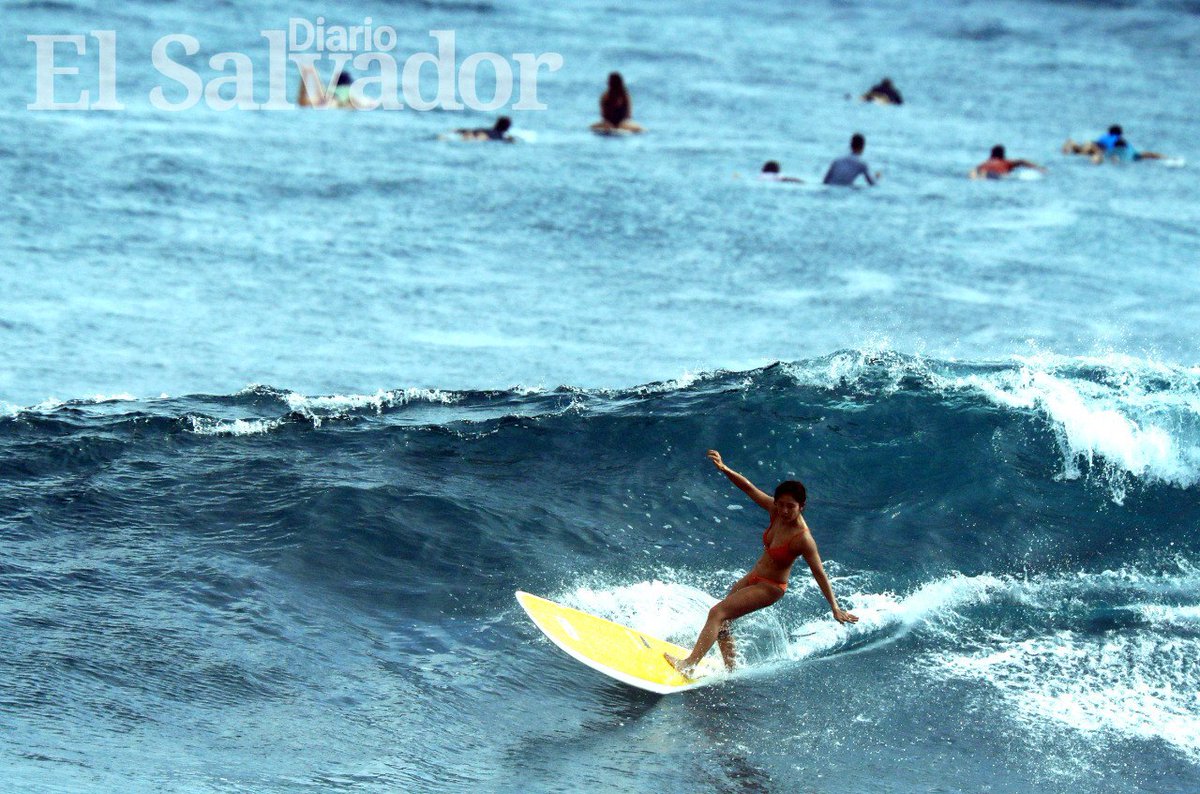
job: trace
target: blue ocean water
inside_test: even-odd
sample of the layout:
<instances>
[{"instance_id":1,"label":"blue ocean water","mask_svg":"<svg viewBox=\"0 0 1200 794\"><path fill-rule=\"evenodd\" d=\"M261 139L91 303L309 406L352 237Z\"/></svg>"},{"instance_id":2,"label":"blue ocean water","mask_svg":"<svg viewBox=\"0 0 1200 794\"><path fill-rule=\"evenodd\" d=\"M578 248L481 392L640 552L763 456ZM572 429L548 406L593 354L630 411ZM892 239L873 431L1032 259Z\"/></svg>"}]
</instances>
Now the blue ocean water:
<instances>
[{"instance_id":1,"label":"blue ocean water","mask_svg":"<svg viewBox=\"0 0 1200 794\"><path fill-rule=\"evenodd\" d=\"M1200 207L1194 172L1195 114L1185 96L1200 50L1200 5L1172 0L656 5L380 1L313 9L273 0L259 5L27 0L3 2L0 169L9 188L0 218L0 780L16 791L637 791L1200 791L1200 369L1195 346ZM265 63L263 31L322 14L332 24L392 24L402 53L432 50L431 29L455 30L460 52L559 52L565 65L538 82L547 111L513 112L519 145L475 145L441 139L451 128L489 125L495 113L161 112L150 105L152 45L170 32L197 36L202 55L237 50ZM523 588L689 644L708 607L758 555L763 519L703 458L711 446L762 487L797 476L811 492L807 515L841 601L863 619L854 627L837 626L800 570L782 603L739 622L745 667L718 684L664 699L629 690L565 658L522 615L512 591ZM34 35L117 30L121 112L35 113ZM1063 139L1089 140L1113 123L1169 161L1097 166L1058 151ZM646 136L607 140L588 133L608 71L624 73ZM819 177L860 130L878 188L827 190ZM1042 179L971 182L964 176L997 143L1048 168ZM889 74L907 103L885 108L849 100ZM754 177L768 158L805 184L765 184ZM95 85L94 53L61 90Z\"/></svg>"}]
</instances>

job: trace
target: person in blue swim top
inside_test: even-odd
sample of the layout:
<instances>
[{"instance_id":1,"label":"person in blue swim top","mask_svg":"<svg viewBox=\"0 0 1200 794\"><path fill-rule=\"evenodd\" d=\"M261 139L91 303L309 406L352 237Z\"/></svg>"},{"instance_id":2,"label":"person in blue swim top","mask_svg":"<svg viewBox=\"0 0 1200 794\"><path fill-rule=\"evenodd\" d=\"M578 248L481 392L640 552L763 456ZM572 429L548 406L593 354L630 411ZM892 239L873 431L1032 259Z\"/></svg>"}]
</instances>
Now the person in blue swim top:
<instances>
[{"instance_id":1,"label":"person in blue swim top","mask_svg":"<svg viewBox=\"0 0 1200 794\"><path fill-rule=\"evenodd\" d=\"M851 153L835 160L831 164L823 180L824 185L852 186L859 175L863 176L869 185L873 186L881 175L878 171L873 178L866 163L861 156L865 148L865 137L859 133L855 133L850 140Z\"/></svg>"},{"instance_id":2,"label":"person in blue swim top","mask_svg":"<svg viewBox=\"0 0 1200 794\"><path fill-rule=\"evenodd\" d=\"M1113 151L1119 141L1124 139L1123 128L1119 125L1111 125L1106 134L1093 141L1078 144L1069 138L1063 145L1062 150L1064 154L1075 154L1088 156L1092 159L1093 163L1100 164L1107 158L1113 155Z\"/></svg>"},{"instance_id":3,"label":"person in blue swim top","mask_svg":"<svg viewBox=\"0 0 1200 794\"><path fill-rule=\"evenodd\" d=\"M1160 160L1166 158L1163 154L1155 152L1145 151L1138 151L1128 144L1123 137L1117 140L1113 146L1109 154L1110 159L1115 162L1134 162L1147 159Z\"/></svg>"}]
</instances>

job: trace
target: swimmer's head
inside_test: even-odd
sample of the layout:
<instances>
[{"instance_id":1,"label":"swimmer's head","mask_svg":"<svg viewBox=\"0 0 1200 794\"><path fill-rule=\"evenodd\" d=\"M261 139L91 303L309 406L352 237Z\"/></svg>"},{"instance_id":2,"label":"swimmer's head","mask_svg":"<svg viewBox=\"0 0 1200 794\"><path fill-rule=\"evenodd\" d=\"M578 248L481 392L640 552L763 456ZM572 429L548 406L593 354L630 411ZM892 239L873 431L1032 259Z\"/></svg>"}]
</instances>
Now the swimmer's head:
<instances>
[{"instance_id":1,"label":"swimmer's head","mask_svg":"<svg viewBox=\"0 0 1200 794\"><path fill-rule=\"evenodd\" d=\"M991 153L990 157L994 159L1005 159L1006 153L1005 147L1002 145L996 145L991 149Z\"/></svg>"},{"instance_id":2,"label":"swimmer's head","mask_svg":"<svg viewBox=\"0 0 1200 794\"><path fill-rule=\"evenodd\" d=\"M892 80L888 77L884 77L881 81L881 85L888 87L892 87Z\"/></svg>"},{"instance_id":3,"label":"swimmer's head","mask_svg":"<svg viewBox=\"0 0 1200 794\"><path fill-rule=\"evenodd\" d=\"M506 116L500 116L497 120L494 126L495 130L502 133L507 131L511 127L512 123L510 118Z\"/></svg>"},{"instance_id":4,"label":"swimmer's head","mask_svg":"<svg viewBox=\"0 0 1200 794\"><path fill-rule=\"evenodd\" d=\"M850 145L851 151L855 154L861 154L865 147L865 139L863 135L859 133L855 133L850 140Z\"/></svg>"},{"instance_id":5,"label":"swimmer's head","mask_svg":"<svg viewBox=\"0 0 1200 794\"><path fill-rule=\"evenodd\" d=\"M802 511L806 502L806 490L804 485L799 481L793 480L789 480L780 483L776 488L774 492L774 498L777 502L784 497L791 497Z\"/></svg>"},{"instance_id":6,"label":"swimmer's head","mask_svg":"<svg viewBox=\"0 0 1200 794\"><path fill-rule=\"evenodd\" d=\"M1123 131L1120 125L1113 125L1109 127L1108 132L1109 134L1119 136L1123 135Z\"/></svg>"},{"instance_id":7,"label":"swimmer's head","mask_svg":"<svg viewBox=\"0 0 1200 794\"><path fill-rule=\"evenodd\" d=\"M776 161L771 160L765 163L762 168L762 173L780 173L780 164Z\"/></svg>"},{"instance_id":8,"label":"swimmer's head","mask_svg":"<svg viewBox=\"0 0 1200 794\"><path fill-rule=\"evenodd\" d=\"M623 79L619 72L611 72L608 78L608 87L610 92L621 92L625 90Z\"/></svg>"}]
</instances>

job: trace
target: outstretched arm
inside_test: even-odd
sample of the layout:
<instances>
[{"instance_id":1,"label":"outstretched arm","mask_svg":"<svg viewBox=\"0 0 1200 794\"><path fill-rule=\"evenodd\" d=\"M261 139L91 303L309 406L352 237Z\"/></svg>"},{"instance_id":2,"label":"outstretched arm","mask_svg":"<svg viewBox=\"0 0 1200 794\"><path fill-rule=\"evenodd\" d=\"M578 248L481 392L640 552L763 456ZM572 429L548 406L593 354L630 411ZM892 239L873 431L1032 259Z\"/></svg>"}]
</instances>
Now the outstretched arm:
<instances>
[{"instance_id":1,"label":"outstretched arm","mask_svg":"<svg viewBox=\"0 0 1200 794\"><path fill-rule=\"evenodd\" d=\"M840 623L853 623L859 621L856 616L840 608L838 604L830 583L825 571L815 543L809 535L807 547L801 554L809 566L815 581L831 607L834 618Z\"/></svg>"},{"instance_id":2,"label":"outstretched arm","mask_svg":"<svg viewBox=\"0 0 1200 794\"><path fill-rule=\"evenodd\" d=\"M723 463L720 453L715 450L708 450L707 456L722 473L737 487L744 492L757 504L764 509L770 511L774 505L773 498L756 487L747 478L731 469Z\"/></svg>"},{"instance_id":3,"label":"outstretched arm","mask_svg":"<svg viewBox=\"0 0 1200 794\"><path fill-rule=\"evenodd\" d=\"M1031 161L1021 159L1011 161L1014 167L1024 167L1034 169L1038 171L1045 172L1047 169Z\"/></svg>"}]
</instances>

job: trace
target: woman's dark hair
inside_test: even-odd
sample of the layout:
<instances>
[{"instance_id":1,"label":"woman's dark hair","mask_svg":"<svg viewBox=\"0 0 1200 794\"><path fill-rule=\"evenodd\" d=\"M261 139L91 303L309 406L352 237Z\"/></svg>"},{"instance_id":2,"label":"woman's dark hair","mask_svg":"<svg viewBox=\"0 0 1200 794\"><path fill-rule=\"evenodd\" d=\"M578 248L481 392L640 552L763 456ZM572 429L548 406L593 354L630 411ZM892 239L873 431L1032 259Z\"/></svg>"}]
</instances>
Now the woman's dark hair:
<instances>
[{"instance_id":1,"label":"woman's dark hair","mask_svg":"<svg viewBox=\"0 0 1200 794\"><path fill-rule=\"evenodd\" d=\"M625 90L623 79L620 73L616 72L611 72L608 78L608 88L610 92L619 93L623 93Z\"/></svg>"},{"instance_id":2,"label":"woman's dark hair","mask_svg":"<svg viewBox=\"0 0 1200 794\"><path fill-rule=\"evenodd\" d=\"M780 173L780 164L776 161L771 160L765 163L762 168L762 173Z\"/></svg>"},{"instance_id":3,"label":"woman's dark hair","mask_svg":"<svg viewBox=\"0 0 1200 794\"><path fill-rule=\"evenodd\" d=\"M784 495L789 495L793 497L802 508L806 502L806 491L805 487L801 482L794 480L789 480L780 483L776 488L774 492L774 498L777 499Z\"/></svg>"}]
</instances>

